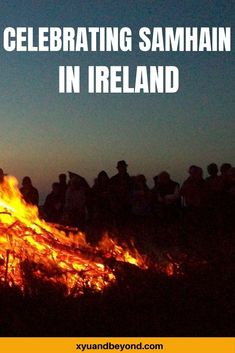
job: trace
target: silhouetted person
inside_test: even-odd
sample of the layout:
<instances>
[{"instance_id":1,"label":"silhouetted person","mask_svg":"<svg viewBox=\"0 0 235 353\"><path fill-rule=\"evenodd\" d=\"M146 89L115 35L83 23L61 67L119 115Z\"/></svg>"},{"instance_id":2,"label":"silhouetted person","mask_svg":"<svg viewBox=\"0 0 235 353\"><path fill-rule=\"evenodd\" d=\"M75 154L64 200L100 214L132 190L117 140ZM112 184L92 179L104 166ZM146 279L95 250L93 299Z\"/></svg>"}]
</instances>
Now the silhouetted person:
<instances>
[{"instance_id":1,"label":"silhouetted person","mask_svg":"<svg viewBox=\"0 0 235 353\"><path fill-rule=\"evenodd\" d=\"M180 192L183 198L183 202L184 206L189 207L197 208L205 205L205 182L203 178L203 173L202 168L194 165L189 168L189 176L184 182L181 188Z\"/></svg>"},{"instance_id":2,"label":"silhouetted person","mask_svg":"<svg viewBox=\"0 0 235 353\"><path fill-rule=\"evenodd\" d=\"M131 210L132 216L134 216L135 221L139 222L143 222L150 214L150 208L151 210L150 203L151 199L150 198L150 192L148 187L146 183L146 179L144 175L141 174L136 176L133 179L133 183L131 197Z\"/></svg>"},{"instance_id":3,"label":"silhouetted person","mask_svg":"<svg viewBox=\"0 0 235 353\"><path fill-rule=\"evenodd\" d=\"M223 188L223 184L222 180L220 176L218 176L218 168L216 164L212 163L208 165L207 169L209 176L205 179L206 185L207 196L208 202L208 206L213 209L218 208L219 204L221 203L221 199Z\"/></svg>"},{"instance_id":4,"label":"silhouetted person","mask_svg":"<svg viewBox=\"0 0 235 353\"><path fill-rule=\"evenodd\" d=\"M80 175L79 175L76 173L69 171L68 170L69 178L70 178L69 182L69 184L72 179L76 178L76 179L79 183L80 187L82 187L87 190L90 189L89 185L85 178Z\"/></svg>"},{"instance_id":5,"label":"silhouetted person","mask_svg":"<svg viewBox=\"0 0 235 353\"><path fill-rule=\"evenodd\" d=\"M130 215L130 199L132 188L132 183L131 178L127 172L127 163L123 160L117 162L117 167L118 173L110 179L110 192L111 208L117 225L124 225L127 221Z\"/></svg>"},{"instance_id":6,"label":"silhouetted person","mask_svg":"<svg viewBox=\"0 0 235 353\"><path fill-rule=\"evenodd\" d=\"M92 195L93 215L93 219L95 222L102 223L106 222L107 224L110 220L110 201L109 190L110 180L106 172L105 171L101 171L95 180L94 184L92 188Z\"/></svg>"},{"instance_id":7,"label":"silhouetted person","mask_svg":"<svg viewBox=\"0 0 235 353\"><path fill-rule=\"evenodd\" d=\"M221 175L227 174L227 173L230 169L232 166L230 163L223 163L220 168Z\"/></svg>"},{"instance_id":8,"label":"silhouetted person","mask_svg":"<svg viewBox=\"0 0 235 353\"><path fill-rule=\"evenodd\" d=\"M181 188L180 192L183 199L184 212L186 224L191 227L191 226L200 228L206 224L207 218L207 212L206 214L207 206L207 197L205 181L203 178L203 173L202 168L194 165L189 168L189 176L184 182ZM190 236L190 230L188 230Z\"/></svg>"},{"instance_id":9,"label":"silhouetted person","mask_svg":"<svg viewBox=\"0 0 235 353\"><path fill-rule=\"evenodd\" d=\"M180 189L179 184L171 179L169 172L164 171L159 174L157 179L157 183L154 189L154 193L155 201L158 205L158 216L162 221L170 222L176 219L179 214L180 200L180 195L179 193Z\"/></svg>"},{"instance_id":10,"label":"silhouetted person","mask_svg":"<svg viewBox=\"0 0 235 353\"><path fill-rule=\"evenodd\" d=\"M86 185L83 181L82 178L76 175L73 175L69 182L65 197L64 218L65 221L68 225L83 228L85 224L86 216L86 190L87 192Z\"/></svg>"},{"instance_id":11,"label":"silhouetted person","mask_svg":"<svg viewBox=\"0 0 235 353\"><path fill-rule=\"evenodd\" d=\"M216 163L212 163L208 165L207 168L207 169L209 176L207 179L208 180L210 178L216 178L218 175L218 167Z\"/></svg>"},{"instance_id":12,"label":"silhouetted person","mask_svg":"<svg viewBox=\"0 0 235 353\"><path fill-rule=\"evenodd\" d=\"M163 171L158 176L157 190L158 194L158 199L160 203L167 205L171 205L177 203L179 200L179 183L175 182L176 181L171 180L169 172Z\"/></svg>"},{"instance_id":13,"label":"silhouetted person","mask_svg":"<svg viewBox=\"0 0 235 353\"><path fill-rule=\"evenodd\" d=\"M61 195L61 191L59 183L53 183L52 186L52 190L51 192L46 198L43 209L46 216L46 220L50 222L57 223L59 223L61 219L62 215L63 207L63 201L64 201Z\"/></svg>"},{"instance_id":14,"label":"silhouetted person","mask_svg":"<svg viewBox=\"0 0 235 353\"><path fill-rule=\"evenodd\" d=\"M231 167L232 167L230 163L223 163L220 168L220 172L221 172L220 176L223 184L223 188L225 191L228 190L229 186L229 178L228 174Z\"/></svg>"},{"instance_id":15,"label":"silhouetted person","mask_svg":"<svg viewBox=\"0 0 235 353\"><path fill-rule=\"evenodd\" d=\"M70 179L68 183L68 187L69 187L71 180L75 178L79 184L79 187L85 191L85 195L86 203L85 207L86 209L86 221L89 222L92 216L92 200L91 189L86 179L80 175L76 173L69 171L68 170L69 177Z\"/></svg>"},{"instance_id":16,"label":"silhouetted person","mask_svg":"<svg viewBox=\"0 0 235 353\"><path fill-rule=\"evenodd\" d=\"M22 181L22 186L20 189L20 191L26 203L38 206L39 202L39 195L38 191L32 184L31 178L29 176L25 176Z\"/></svg>"},{"instance_id":17,"label":"silhouetted person","mask_svg":"<svg viewBox=\"0 0 235 353\"><path fill-rule=\"evenodd\" d=\"M62 173L63 174L59 174L59 181L58 185L59 189L59 193L60 193L63 205L64 207L65 200L65 196L67 188L67 178L66 174Z\"/></svg>"},{"instance_id":18,"label":"silhouetted person","mask_svg":"<svg viewBox=\"0 0 235 353\"><path fill-rule=\"evenodd\" d=\"M158 175L157 175L153 177L154 182L154 186L152 190L155 188L157 188L158 184Z\"/></svg>"}]
</instances>

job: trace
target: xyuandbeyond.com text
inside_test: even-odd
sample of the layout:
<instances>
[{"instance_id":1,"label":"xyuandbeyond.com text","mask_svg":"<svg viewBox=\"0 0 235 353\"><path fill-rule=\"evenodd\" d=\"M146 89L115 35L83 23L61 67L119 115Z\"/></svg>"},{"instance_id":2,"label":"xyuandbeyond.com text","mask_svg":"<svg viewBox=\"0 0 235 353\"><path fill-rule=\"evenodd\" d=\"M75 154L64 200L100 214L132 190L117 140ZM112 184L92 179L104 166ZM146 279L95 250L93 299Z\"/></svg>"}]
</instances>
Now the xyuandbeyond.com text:
<instances>
[{"instance_id":1,"label":"xyuandbeyond.com text","mask_svg":"<svg viewBox=\"0 0 235 353\"><path fill-rule=\"evenodd\" d=\"M90 344L76 344L76 350L79 350L83 352L87 350L116 350L121 352L125 350L163 350L164 348L163 344L144 344L141 342L134 344L130 344L124 343L126 344L116 343L107 342L103 344L88 343Z\"/></svg>"}]
</instances>

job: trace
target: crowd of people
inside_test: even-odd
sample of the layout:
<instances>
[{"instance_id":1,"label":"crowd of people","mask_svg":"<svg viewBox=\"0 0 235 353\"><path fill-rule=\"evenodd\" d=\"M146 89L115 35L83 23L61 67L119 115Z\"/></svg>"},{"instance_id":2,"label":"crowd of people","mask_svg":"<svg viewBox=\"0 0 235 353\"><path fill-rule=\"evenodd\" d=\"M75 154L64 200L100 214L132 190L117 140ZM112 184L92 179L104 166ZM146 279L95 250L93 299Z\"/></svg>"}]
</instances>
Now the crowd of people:
<instances>
[{"instance_id":1,"label":"crowd of people","mask_svg":"<svg viewBox=\"0 0 235 353\"><path fill-rule=\"evenodd\" d=\"M182 213L187 214L187 218L193 223L208 222L212 220L218 224L228 224L233 218L233 213L235 209L235 167L228 163L222 164L220 168L213 162L207 166L208 177L204 178L202 168L195 165L190 166L188 171L189 176L181 185L172 179L168 171L163 171L154 177L154 186L151 190L147 185L145 175L130 176L127 171L128 167L126 161L122 160L117 163L117 174L110 178L104 170L99 173L91 188L84 177L68 171L68 179L66 174L60 174L57 182L53 182L51 192L47 195L44 205L39 209L42 217L51 222L84 229L87 224L121 227L127 224L134 224L147 223L151 221L158 223L173 223L180 219ZM30 176L24 176L20 192L26 202L38 206L39 204L39 191L33 186ZM0 169L0 179L4 174Z\"/></svg>"}]
</instances>

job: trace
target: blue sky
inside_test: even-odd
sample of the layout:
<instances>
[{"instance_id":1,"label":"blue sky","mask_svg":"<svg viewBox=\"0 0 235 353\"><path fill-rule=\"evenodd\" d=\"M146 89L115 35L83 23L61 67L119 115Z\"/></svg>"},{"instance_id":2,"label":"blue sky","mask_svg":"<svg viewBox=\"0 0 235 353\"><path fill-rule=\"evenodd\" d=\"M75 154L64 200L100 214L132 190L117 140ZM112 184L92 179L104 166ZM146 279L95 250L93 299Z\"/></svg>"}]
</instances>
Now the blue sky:
<instances>
[{"instance_id":1,"label":"blue sky","mask_svg":"<svg viewBox=\"0 0 235 353\"><path fill-rule=\"evenodd\" d=\"M150 185L153 176L163 170L168 170L174 179L182 181L187 175L187 169L190 164L198 164L205 168L209 162L234 162L235 139L234 104L234 89L235 73L233 52L221 53L187 53L181 52L169 53L142 53L134 47L132 53L102 53L96 52L80 53L33 53L5 52L2 46L2 32L6 26L16 27L65 26L77 27L88 26L128 26L133 30L133 43L140 27L219 26L231 26L233 31L235 7L230 1L129 1L75 1L19 1L0 1L0 48L1 52L0 63L1 72L0 87L0 128L1 167L7 172L15 175L20 179L25 175L30 175L41 193L47 193L59 173L72 170L85 176L91 184L100 170L104 169L111 175L116 173L116 161L122 159L128 161L130 174L144 173L147 177ZM62 95L58 94L58 65L79 65L84 72L88 65L128 65L133 68L138 65L176 65L180 71L180 90L175 94L170 95L164 94L88 94L84 86L80 94Z\"/></svg>"}]
</instances>

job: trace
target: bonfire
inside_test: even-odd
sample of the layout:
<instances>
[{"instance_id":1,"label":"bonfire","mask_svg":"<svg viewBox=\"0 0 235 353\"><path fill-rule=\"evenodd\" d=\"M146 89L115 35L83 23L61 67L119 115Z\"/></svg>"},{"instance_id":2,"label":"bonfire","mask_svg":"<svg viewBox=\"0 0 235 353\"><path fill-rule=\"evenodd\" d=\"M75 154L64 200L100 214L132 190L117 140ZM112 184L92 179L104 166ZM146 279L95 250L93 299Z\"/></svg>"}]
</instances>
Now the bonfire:
<instances>
[{"instance_id":1,"label":"bonfire","mask_svg":"<svg viewBox=\"0 0 235 353\"><path fill-rule=\"evenodd\" d=\"M78 295L83 293L86 288L96 291L101 291L116 280L115 269L110 265L111 259L120 262L126 262L136 266L142 269L147 269L147 261L145 257L140 255L134 245L131 249L126 246L118 245L116 241L111 239L106 233L97 246L91 246L86 240L85 234L78 230L75 232L66 227L62 230L55 224L49 224L39 217L38 208L25 203L19 190L17 180L12 176L6 176L0 186L0 281L10 286L18 286L23 292L28 284L26 283L30 272L30 277L47 283L63 286L68 294Z\"/></svg>"},{"instance_id":2,"label":"bonfire","mask_svg":"<svg viewBox=\"0 0 235 353\"><path fill-rule=\"evenodd\" d=\"M28 204L24 201L18 187L18 180L12 176L5 176L4 180L0 185L0 284L19 288L23 293L42 283L61 288L66 295L79 296L88 290L95 291L102 291L107 287L115 283L117 279L117 264L127 264L143 271L150 269L168 276L182 275L181 265L187 260L198 265L198 261L191 259L185 254L181 253L173 258L168 251L159 251L157 256L153 259L139 253L132 241L128 245L117 241L106 233L97 245L92 245L87 242L85 234L77 229L73 229L66 226L62 227L56 224L51 224L40 218L38 208Z\"/></svg>"}]
</instances>

